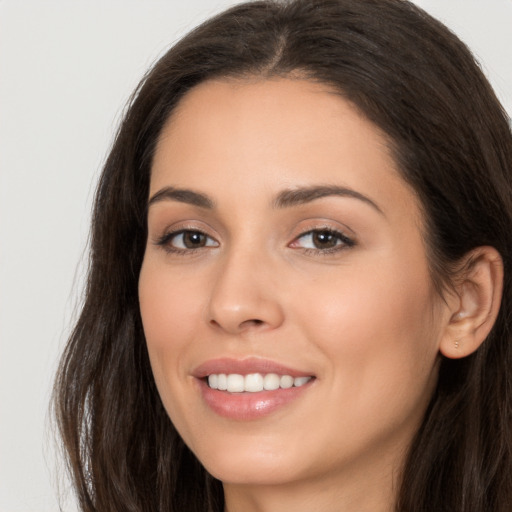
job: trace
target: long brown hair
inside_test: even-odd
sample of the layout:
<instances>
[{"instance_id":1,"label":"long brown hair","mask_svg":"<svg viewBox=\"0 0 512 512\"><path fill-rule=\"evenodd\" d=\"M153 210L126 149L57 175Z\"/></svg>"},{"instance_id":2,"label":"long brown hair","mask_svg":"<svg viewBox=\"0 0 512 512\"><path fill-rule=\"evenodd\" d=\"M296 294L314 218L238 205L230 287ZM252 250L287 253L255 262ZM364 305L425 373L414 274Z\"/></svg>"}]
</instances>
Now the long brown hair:
<instances>
[{"instance_id":1,"label":"long brown hair","mask_svg":"<svg viewBox=\"0 0 512 512\"><path fill-rule=\"evenodd\" d=\"M491 334L476 353L462 360L442 360L438 383L422 425L410 449L396 507L399 512L506 512L512 505L512 348L511 341L512 137L507 117L468 49L448 29L406 0L267 0L238 5L204 23L179 42L150 70L136 91L122 123L100 179L93 211L90 265L83 309L63 356L55 387L55 409L82 511L222 511L223 503L222 484L209 476L178 435L161 404L151 373L139 311L137 286L146 240L146 207L153 151L163 125L183 96L198 83L215 77L282 76L297 74L330 85L388 135L399 171L420 198L428 230L426 235L432 278L440 294L451 281L450 269L472 248L486 244L495 247L504 259L505 279L501 310Z\"/></svg>"}]
</instances>

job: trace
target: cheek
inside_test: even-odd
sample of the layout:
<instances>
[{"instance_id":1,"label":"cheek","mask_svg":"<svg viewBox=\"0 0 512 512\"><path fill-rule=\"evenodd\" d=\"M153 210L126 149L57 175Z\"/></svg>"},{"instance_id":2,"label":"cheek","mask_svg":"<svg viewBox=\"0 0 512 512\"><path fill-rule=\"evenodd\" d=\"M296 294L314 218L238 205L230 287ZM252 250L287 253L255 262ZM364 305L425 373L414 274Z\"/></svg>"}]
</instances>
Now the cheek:
<instances>
[{"instance_id":1,"label":"cheek","mask_svg":"<svg viewBox=\"0 0 512 512\"><path fill-rule=\"evenodd\" d=\"M306 318L310 319L314 329L324 331L329 338L333 335L357 334L352 330L373 331L381 336L393 333L396 329L410 332L419 326L423 326L431 317L432 305L432 295L427 271L416 268L407 269L390 265L370 272L368 267L357 268L353 265L345 272L331 273L321 279L311 280L304 288L296 304L300 309L310 311Z\"/></svg>"},{"instance_id":2,"label":"cheek","mask_svg":"<svg viewBox=\"0 0 512 512\"><path fill-rule=\"evenodd\" d=\"M181 363L180 356L183 352L182 348L187 346L192 340L198 323L201 307L199 291L193 280L181 283L175 272L171 273L150 261L144 261L141 271L139 282L139 299L141 315L150 359L157 386L163 391L162 385L164 380L172 379L174 375L179 375L184 371ZM173 371L169 372L170 367Z\"/></svg>"},{"instance_id":3,"label":"cheek","mask_svg":"<svg viewBox=\"0 0 512 512\"><path fill-rule=\"evenodd\" d=\"M437 346L440 334L439 323L435 321L433 314L433 300L427 268L420 265L409 268L395 264L388 266L375 267L370 274L367 266L359 272L354 266L345 275L312 285L308 294L301 295L302 302L297 304L297 322L301 322L308 336L330 359L335 388L351 390L353 397L380 389L384 392L393 388L399 394L408 387L418 393L429 384L438 353ZM304 301L306 295L310 300Z\"/></svg>"},{"instance_id":4,"label":"cheek","mask_svg":"<svg viewBox=\"0 0 512 512\"><path fill-rule=\"evenodd\" d=\"M333 435L329 424L346 433L343 438L336 441L349 450L346 445L363 446L369 438L377 442L390 436L410 438L421 421L437 380L437 342L439 328L432 319L432 298L426 274L424 279L417 274L407 275L406 269L396 273L388 270L376 273L357 273L353 267L349 275L337 282L331 279L328 286L311 287L309 296L312 300L297 306L297 321L302 323L302 331L307 333L308 338L325 357L328 362L322 377L329 392L329 402L337 405L325 420L322 435Z\"/></svg>"}]
</instances>

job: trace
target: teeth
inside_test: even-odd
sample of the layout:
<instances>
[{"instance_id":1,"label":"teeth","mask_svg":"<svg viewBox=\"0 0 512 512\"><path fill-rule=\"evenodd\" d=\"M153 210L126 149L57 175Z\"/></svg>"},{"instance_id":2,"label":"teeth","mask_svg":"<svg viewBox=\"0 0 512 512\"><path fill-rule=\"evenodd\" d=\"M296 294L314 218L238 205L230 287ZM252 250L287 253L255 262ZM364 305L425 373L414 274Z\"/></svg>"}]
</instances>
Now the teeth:
<instances>
[{"instance_id":1,"label":"teeth","mask_svg":"<svg viewBox=\"0 0 512 512\"><path fill-rule=\"evenodd\" d=\"M264 388L264 377L260 374L256 373L254 374L249 374L245 376L244 391L253 392L261 392Z\"/></svg>"},{"instance_id":2,"label":"teeth","mask_svg":"<svg viewBox=\"0 0 512 512\"><path fill-rule=\"evenodd\" d=\"M279 389L280 385L280 379L279 375L272 373L265 375L263 382L263 386L265 390L269 390L270 391L274 390Z\"/></svg>"},{"instance_id":3,"label":"teeth","mask_svg":"<svg viewBox=\"0 0 512 512\"><path fill-rule=\"evenodd\" d=\"M291 388L294 384L294 378L288 375L284 375L280 377L280 387L284 389L286 389ZM305 378L309 380L309 377ZM304 383L307 382L306 380Z\"/></svg>"},{"instance_id":4,"label":"teeth","mask_svg":"<svg viewBox=\"0 0 512 512\"><path fill-rule=\"evenodd\" d=\"M227 376L224 374L219 374L218 377L218 388L216 389L223 390L227 390Z\"/></svg>"},{"instance_id":5,"label":"teeth","mask_svg":"<svg viewBox=\"0 0 512 512\"><path fill-rule=\"evenodd\" d=\"M212 374L208 376L208 384L210 388L226 391L233 393L248 392L260 392L264 390L271 391L279 389L288 389L294 386L299 387L310 381L312 377L298 377L294 378L289 375L280 375L273 373L266 374L255 373L246 375L236 374Z\"/></svg>"},{"instance_id":6,"label":"teeth","mask_svg":"<svg viewBox=\"0 0 512 512\"><path fill-rule=\"evenodd\" d=\"M297 387L303 386L305 384L310 380L310 377L298 377L294 379L294 386Z\"/></svg>"},{"instance_id":7,"label":"teeth","mask_svg":"<svg viewBox=\"0 0 512 512\"><path fill-rule=\"evenodd\" d=\"M243 392L245 388L244 380L244 376L237 374L229 374L227 377L227 391L232 392Z\"/></svg>"},{"instance_id":8,"label":"teeth","mask_svg":"<svg viewBox=\"0 0 512 512\"><path fill-rule=\"evenodd\" d=\"M208 377L208 383L210 388L214 389L218 389L218 385L219 377L217 374L213 374Z\"/></svg>"}]
</instances>

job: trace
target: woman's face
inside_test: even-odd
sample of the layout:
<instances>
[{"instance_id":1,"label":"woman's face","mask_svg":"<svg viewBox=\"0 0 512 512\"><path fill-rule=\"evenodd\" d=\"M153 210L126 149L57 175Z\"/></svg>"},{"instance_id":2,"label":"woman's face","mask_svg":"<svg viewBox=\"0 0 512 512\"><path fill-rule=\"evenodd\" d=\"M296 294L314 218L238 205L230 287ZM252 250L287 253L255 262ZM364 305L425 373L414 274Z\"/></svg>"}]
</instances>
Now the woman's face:
<instances>
[{"instance_id":1,"label":"woman's face","mask_svg":"<svg viewBox=\"0 0 512 512\"><path fill-rule=\"evenodd\" d=\"M431 283L422 236L422 220L417 199L399 175L383 135L346 101L322 85L300 80L278 79L265 81L211 81L197 86L184 98L163 131L155 153L151 179L148 221L148 239L139 285L141 313L153 372L164 406L184 441L213 475L227 484L277 484L319 479L355 478L362 470L366 478L396 471L423 415L437 378L438 347L448 316Z\"/></svg>"}]
</instances>

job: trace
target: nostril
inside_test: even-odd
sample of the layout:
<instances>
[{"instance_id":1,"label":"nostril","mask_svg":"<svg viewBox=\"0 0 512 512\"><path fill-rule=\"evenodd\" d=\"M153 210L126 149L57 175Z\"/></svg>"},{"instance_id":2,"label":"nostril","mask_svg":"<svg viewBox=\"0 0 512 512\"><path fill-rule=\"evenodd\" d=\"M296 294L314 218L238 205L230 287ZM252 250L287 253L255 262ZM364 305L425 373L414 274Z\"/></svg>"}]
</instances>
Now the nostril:
<instances>
[{"instance_id":1,"label":"nostril","mask_svg":"<svg viewBox=\"0 0 512 512\"><path fill-rule=\"evenodd\" d=\"M240 323L237 330L240 332L258 328L265 325L264 321L260 319L250 319L244 321Z\"/></svg>"},{"instance_id":2,"label":"nostril","mask_svg":"<svg viewBox=\"0 0 512 512\"><path fill-rule=\"evenodd\" d=\"M256 325L260 325L264 323L264 321L260 319L249 319L241 322L240 325L252 324ZM214 319L211 319L210 322L211 324L220 325L218 321Z\"/></svg>"},{"instance_id":3,"label":"nostril","mask_svg":"<svg viewBox=\"0 0 512 512\"><path fill-rule=\"evenodd\" d=\"M264 323L262 320L258 319L252 319L250 320L245 321L240 325L260 325Z\"/></svg>"}]
</instances>

